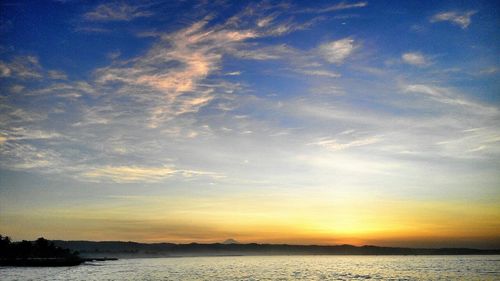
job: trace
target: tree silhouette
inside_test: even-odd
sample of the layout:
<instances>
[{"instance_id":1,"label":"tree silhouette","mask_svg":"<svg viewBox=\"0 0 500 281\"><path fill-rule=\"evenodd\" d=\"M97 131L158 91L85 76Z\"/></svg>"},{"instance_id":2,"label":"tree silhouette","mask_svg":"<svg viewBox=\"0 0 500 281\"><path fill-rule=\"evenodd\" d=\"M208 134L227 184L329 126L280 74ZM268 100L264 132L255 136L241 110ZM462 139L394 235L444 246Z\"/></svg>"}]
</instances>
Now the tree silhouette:
<instances>
[{"instance_id":1,"label":"tree silhouette","mask_svg":"<svg viewBox=\"0 0 500 281\"><path fill-rule=\"evenodd\" d=\"M12 242L10 237L0 235L0 259L6 260L9 259L38 259L42 258L47 259L52 259L56 258L63 259L79 259L78 253L70 250L55 246L54 243L41 237L33 242L24 240L20 242Z\"/></svg>"}]
</instances>

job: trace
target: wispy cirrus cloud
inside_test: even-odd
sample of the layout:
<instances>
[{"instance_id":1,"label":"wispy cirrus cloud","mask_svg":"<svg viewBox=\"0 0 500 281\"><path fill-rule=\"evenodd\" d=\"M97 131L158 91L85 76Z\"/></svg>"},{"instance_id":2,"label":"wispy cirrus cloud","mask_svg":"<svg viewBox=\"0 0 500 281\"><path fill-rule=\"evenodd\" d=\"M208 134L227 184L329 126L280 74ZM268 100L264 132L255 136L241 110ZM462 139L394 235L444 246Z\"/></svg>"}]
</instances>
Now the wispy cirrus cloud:
<instances>
[{"instance_id":1,"label":"wispy cirrus cloud","mask_svg":"<svg viewBox=\"0 0 500 281\"><path fill-rule=\"evenodd\" d=\"M345 150L351 148L364 146L376 143L380 141L380 137L369 137L357 139L346 141L341 141L335 138L324 137L314 142L310 143L310 145L315 145L323 147L331 151L338 151Z\"/></svg>"},{"instance_id":2,"label":"wispy cirrus cloud","mask_svg":"<svg viewBox=\"0 0 500 281\"><path fill-rule=\"evenodd\" d=\"M15 139L10 140L4 137L4 140L0 144L0 153L2 156L3 160L0 165L5 168L22 171L27 170L36 170L36 172L50 172L59 173L62 171L61 167L64 167L64 159L61 154L54 150L53 149L41 148L36 145L24 142L20 142Z\"/></svg>"},{"instance_id":3,"label":"wispy cirrus cloud","mask_svg":"<svg viewBox=\"0 0 500 281\"><path fill-rule=\"evenodd\" d=\"M341 74L333 71L317 69L297 69L299 70L295 70L299 73L306 74L304 75L316 76L332 78L337 78L341 77Z\"/></svg>"},{"instance_id":4,"label":"wispy cirrus cloud","mask_svg":"<svg viewBox=\"0 0 500 281\"><path fill-rule=\"evenodd\" d=\"M498 67L486 67L488 68L481 69L479 73L481 75L490 75L498 73L499 69Z\"/></svg>"},{"instance_id":5,"label":"wispy cirrus cloud","mask_svg":"<svg viewBox=\"0 0 500 281\"><path fill-rule=\"evenodd\" d=\"M422 82L405 84L398 88L416 111L421 104L434 112L444 110L450 114L427 119L394 116L387 111L400 111L408 106L406 99L399 105L384 103L381 107L389 110L367 111L352 104L335 101L341 97L345 100L363 100L365 96L355 92L356 86L345 82L337 65L346 64L360 46L351 36L302 49L284 43L262 45L258 39L286 34L293 31L291 27L300 25L273 11L253 9L238 14L226 21L214 20L213 16L204 18L172 31L155 33L155 43L136 57L113 56L113 62L94 71L94 76L86 81L55 81L38 88L19 88L18 94L53 102L62 97L66 103L59 103L51 118L67 119L66 124L57 123L64 128L65 135L57 136L59 129L45 130L40 126L27 127L23 122L37 123L36 116L14 124L15 115L27 115L26 111L9 112L9 128L25 128L2 138L2 143L19 152L9 155L12 160L4 164L25 163L14 167L39 167L40 171L61 171L74 157L82 160L66 173L82 181L143 182L159 182L194 174L180 171L206 171L213 167L231 170L236 162L248 166L263 160L252 151L264 147L267 155L280 155L285 162L293 161L294 155L281 150L307 154L311 149L320 154L324 150L348 154L368 148L376 154L388 157L431 157L431 152L448 156L467 145L468 155L483 155L494 150L496 143L481 141L487 135L494 139L490 122L496 118L495 110L461 96L445 87ZM296 103L283 97L274 96L268 99L249 94L241 84L223 79L239 79L247 70L230 71L224 68L225 56L265 63L272 61L286 71L317 77L319 79L303 79L298 75L285 76L301 81L318 80L308 93L314 93ZM467 130L467 126L458 126L454 113L463 107L472 117L472 112L479 112L472 123L484 125L486 133L453 145L444 143L449 135L440 135L442 129ZM429 62L428 56L415 52L407 52L400 59L418 66ZM282 128L275 123L293 121L304 126ZM321 124L329 133L315 134L315 124ZM405 131L409 127L420 128L421 137ZM363 134L342 134L348 127ZM281 144L263 143L262 139L277 139ZM176 159L166 166L159 165L166 158ZM280 161L269 161L270 167L283 165ZM277 121L261 120L260 116L272 116ZM277 177L288 172L275 168ZM176 161L184 161L184 169L178 168ZM42 70L46 77L59 75ZM234 151L225 145L228 141L234 144ZM314 164L327 163L330 159L326 158ZM315 103L315 98L329 99ZM395 89L383 88L389 93ZM432 145L426 138L432 138ZM48 116L40 116L41 121Z\"/></svg>"},{"instance_id":6,"label":"wispy cirrus cloud","mask_svg":"<svg viewBox=\"0 0 500 281\"><path fill-rule=\"evenodd\" d=\"M201 171L177 169L169 166L154 167L138 166L105 166L103 167L95 168L84 172L80 175L84 180L97 181L107 180L119 183L146 182L158 182L170 177L178 175L187 178L199 176L218 177L221 176L214 173Z\"/></svg>"},{"instance_id":7,"label":"wispy cirrus cloud","mask_svg":"<svg viewBox=\"0 0 500 281\"><path fill-rule=\"evenodd\" d=\"M147 50L133 58L115 57L110 65L96 69L89 80L70 80L63 71L44 70L38 62L41 75L48 78L44 83L19 88L19 97L31 98L34 103L53 104L43 117L37 120L36 117L15 123L15 111L8 115L9 136L2 136L2 143L5 149L9 149L9 161L5 161L4 166L16 168L37 169L41 172L62 172L81 181L152 182L167 180L174 176L190 177L205 169L167 169L148 159L169 155L178 156L179 152L169 148L168 141L173 148L181 140L196 143L199 139L216 138L218 134L230 134L240 138L245 138L253 134L258 126L228 126L221 130L218 123L210 120L233 110L244 103L233 94L241 89L239 84L223 80L222 62L224 57L246 49L249 45L246 40L279 36L304 28L308 25L277 17L274 10L265 9L255 12L247 9L224 21L214 21L214 16L209 16L172 31L156 33L156 42ZM296 52L293 48L278 45L269 47L269 52L281 58L284 53ZM54 123L54 131L44 131L40 121L49 117L62 121ZM328 77L338 77L333 71L312 69L307 74ZM206 120L197 115L203 107L211 108L212 116ZM27 112L18 110L16 114L34 113L34 108L26 108ZM93 14L94 19L105 21L104 17ZM11 68L2 72L12 77ZM113 165L109 165L109 159L119 160ZM189 160L195 167L198 161ZM13 128L23 128L13 133ZM65 135L56 135L63 130ZM260 20L255 21L256 12ZM39 61L34 57L31 62ZM30 123L37 125L29 128ZM127 178L126 173L133 175ZM78 157L78 163L73 162Z\"/></svg>"},{"instance_id":8,"label":"wispy cirrus cloud","mask_svg":"<svg viewBox=\"0 0 500 281\"><path fill-rule=\"evenodd\" d=\"M242 59L259 60L265 61L272 60L277 60L292 57L299 55L299 51L285 44L276 45L263 47L252 48L248 45L247 48L235 48L229 49L229 54L237 57Z\"/></svg>"},{"instance_id":9,"label":"wispy cirrus cloud","mask_svg":"<svg viewBox=\"0 0 500 281\"><path fill-rule=\"evenodd\" d=\"M455 89L429 83L410 83L399 85L394 89L387 88L384 91L401 93L391 97L391 101L386 100L382 102L384 110L369 110L350 104L343 104L340 99L328 102L325 96L310 97L309 100L300 100L284 106L283 111L288 109L294 118L325 120L331 127L322 122L321 131L336 133L327 137L323 135L312 137L313 141L307 141L308 146L319 147L333 151L342 151L355 153L354 147L360 149L366 145L372 154L392 158L383 161L400 161L395 159L403 158L411 161L425 159L432 162L437 156L464 160L477 159L488 159L499 153L500 149L498 138L500 132L496 124L500 117L498 108L470 98ZM411 112L424 112L427 114L393 114L404 109ZM481 130L470 129L481 126ZM354 95L351 89L348 95Z\"/></svg>"},{"instance_id":10,"label":"wispy cirrus cloud","mask_svg":"<svg viewBox=\"0 0 500 281\"><path fill-rule=\"evenodd\" d=\"M219 71L223 57L228 54L235 55L241 58L260 59L265 60L281 58L284 53L294 52L285 46L272 46L265 52L243 50L246 46L245 41L258 38L280 36L301 28L304 24L297 24L288 20L275 21L271 10L271 15L265 15L268 8L264 9L264 16L256 22L254 18L255 10L251 6L226 21L215 25L211 24L212 17L207 17L175 32L160 34L157 42L146 54L127 61L116 61L113 65L95 70L96 81L102 85L121 85L121 92L130 94L140 99L154 101L156 105L151 111L151 121L149 125L152 128L158 127L162 122L182 114L196 112L213 101L224 96L217 93L228 83L206 83L211 75ZM124 87L146 87L150 90L146 96L143 89L140 95L133 95L134 90L127 91Z\"/></svg>"},{"instance_id":11,"label":"wispy cirrus cloud","mask_svg":"<svg viewBox=\"0 0 500 281\"><path fill-rule=\"evenodd\" d=\"M311 8L305 9L298 11L301 13L325 13L343 10L349 9L360 8L366 7L368 4L368 2L354 2L350 3L346 2L340 2L340 3L333 5L325 7L319 8Z\"/></svg>"},{"instance_id":12,"label":"wispy cirrus cloud","mask_svg":"<svg viewBox=\"0 0 500 281\"><path fill-rule=\"evenodd\" d=\"M49 77L55 80L59 80L47 86L36 89L32 89L27 93L30 95L38 95L56 97L72 99L76 99L82 96L91 95L97 95L97 90L95 85L91 84L86 81L66 81L62 82L61 80L66 80L67 78L65 74L63 73L56 72L56 74L49 72Z\"/></svg>"},{"instance_id":13,"label":"wispy cirrus cloud","mask_svg":"<svg viewBox=\"0 0 500 281\"><path fill-rule=\"evenodd\" d=\"M476 15L477 11L471 10L467 11L450 11L438 13L431 17L430 22L432 23L446 21L459 26L463 29L466 29L471 23L471 18L475 13Z\"/></svg>"},{"instance_id":14,"label":"wispy cirrus cloud","mask_svg":"<svg viewBox=\"0 0 500 281\"><path fill-rule=\"evenodd\" d=\"M27 140L48 139L59 138L63 136L56 132L50 132L37 129L33 129L22 127L13 127L6 130L0 130L0 135L3 135L4 141L13 140Z\"/></svg>"},{"instance_id":15,"label":"wispy cirrus cloud","mask_svg":"<svg viewBox=\"0 0 500 281\"><path fill-rule=\"evenodd\" d=\"M136 58L129 62L120 63L96 70L97 82L103 84L118 83L132 87L143 86L151 88L150 97L155 99L158 106L153 109L150 126L155 127L163 120L167 120L173 116L189 112L195 112L214 98L212 89L199 84L213 72L219 69L219 65L225 48L235 43L259 36L256 32L250 29L238 30L232 30L221 27L205 28L209 19L205 19L172 34L164 34L156 45L143 56Z\"/></svg>"},{"instance_id":16,"label":"wispy cirrus cloud","mask_svg":"<svg viewBox=\"0 0 500 281\"><path fill-rule=\"evenodd\" d=\"M126 3L112 2L113 3L99 4L95 9L84 14L84 19L91 21L130 21L137 18L153 16L153 12L147 10L145 6L135 5L130 5Z\"/></svg>"},{"instance_id":17,"label":"wispy cirrus cloud","mask_svg":"<svg viewBox=\"0 0 500 281\"><path fill-rule=\"evenodd\" d=\"M412 93L423 94L431 98L436 101L453 106L457 106L461 107L466 108L471 112L483 115L483 114L494 115L498 114L499 110L494 107L488 106L468 99L452 90L448 88L436 86L431 84L408 84L403 86L403 91L408 93Z\"/></svg>"}]
</instances>

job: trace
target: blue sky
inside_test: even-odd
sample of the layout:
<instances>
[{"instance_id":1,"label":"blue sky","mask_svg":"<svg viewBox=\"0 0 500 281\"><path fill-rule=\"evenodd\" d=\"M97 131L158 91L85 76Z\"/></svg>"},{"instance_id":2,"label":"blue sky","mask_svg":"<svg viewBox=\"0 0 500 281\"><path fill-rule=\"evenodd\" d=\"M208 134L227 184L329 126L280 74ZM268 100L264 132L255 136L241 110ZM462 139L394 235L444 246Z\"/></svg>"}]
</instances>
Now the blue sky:
<instances>
[{"instance_id":1,"label":"blue sky","mask_svg":"<svg viewBox=\"0 0 500 281\"><path fill-rule=\"evenodd\" d=\"M50 238L155 241L216 241L231 237L244 241L307 243L370 243L419 246L450 245L488 247L499 246L500 126L498 5L492 1L316 1L312 2L290 1L165 1L3 1L0 7L0 117L0 224L8 234L21 239L43 234Z\"/></svg>"}]
</instances>

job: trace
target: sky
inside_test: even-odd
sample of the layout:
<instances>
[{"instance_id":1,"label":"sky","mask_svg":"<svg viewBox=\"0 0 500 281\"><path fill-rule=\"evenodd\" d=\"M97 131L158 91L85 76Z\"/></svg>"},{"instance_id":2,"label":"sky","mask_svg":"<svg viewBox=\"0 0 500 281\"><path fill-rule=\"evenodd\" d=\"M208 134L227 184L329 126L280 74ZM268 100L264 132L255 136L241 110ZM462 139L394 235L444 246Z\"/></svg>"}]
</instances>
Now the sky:
<instances>
[{"instance_id":1,"label":"sky","mask_svg":"<svg viewBox=\"0 0 500 281\"><path fill-rule=\"evenodd\" d=\"M500 107L499 4L494 1L75 1L4 1L0 5L0 232L16 240L40 238L74 240L120 240L146 242L219 242L231 238L244 242L308 244L340 244L427 247L461 247L500 248Z\"/></svg>"}]
</instances>

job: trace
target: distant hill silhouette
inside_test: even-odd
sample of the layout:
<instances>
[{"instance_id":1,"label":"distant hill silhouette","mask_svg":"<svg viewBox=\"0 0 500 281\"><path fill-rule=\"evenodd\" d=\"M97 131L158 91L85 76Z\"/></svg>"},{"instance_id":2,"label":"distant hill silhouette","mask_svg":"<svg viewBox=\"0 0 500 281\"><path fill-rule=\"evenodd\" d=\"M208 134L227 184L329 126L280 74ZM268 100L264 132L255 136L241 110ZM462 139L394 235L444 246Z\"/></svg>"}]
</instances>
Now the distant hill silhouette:
<instances>
[{"instance_id":1,"label":"distant hill silhouette","mask_svg":"<svg viewBox=\"0 0 500 281\"><path fill-rule=\"evenodd\" d=\"M310 245L266 244L249 243L251 244L237 244L233 243L225 244L221 243L205 244L195 243L185 244L163 243L154 243L150 244L133 242L107 241L103 242L83 241L56 241L53 243L58 246L68 248L80 252L81 255L86 256L141 257L196 256L250 255L475 255L487 255L500 254L500 249L488 250L461 248L442 248L436 249L389 247L367 246L337 245L330 246Z\"/></svg>"}]
</instances>

